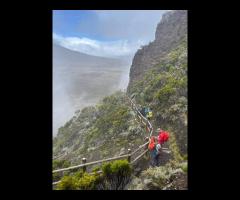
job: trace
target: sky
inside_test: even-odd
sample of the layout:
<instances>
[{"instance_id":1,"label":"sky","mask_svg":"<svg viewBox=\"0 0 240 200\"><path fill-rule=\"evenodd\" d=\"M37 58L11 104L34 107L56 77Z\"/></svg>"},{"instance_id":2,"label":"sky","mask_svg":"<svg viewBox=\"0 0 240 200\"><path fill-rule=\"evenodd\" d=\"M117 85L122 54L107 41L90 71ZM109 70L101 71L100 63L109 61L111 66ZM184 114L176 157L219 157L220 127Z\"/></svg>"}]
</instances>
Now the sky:
<instances>
[{"instance_id":1,"label":"sky","mask_svg":"<svg viewBox=\"0 0 240 200\"><path fill-rule=\"evenodd\" d=\"M164 10L93 10L53 10L53 42L69 49L97 56L108 57L113 57L132 56L141 45L145 45L154 40L156 28L161 19L163 13L168 12Z\"/></svg>"}]
</instances>

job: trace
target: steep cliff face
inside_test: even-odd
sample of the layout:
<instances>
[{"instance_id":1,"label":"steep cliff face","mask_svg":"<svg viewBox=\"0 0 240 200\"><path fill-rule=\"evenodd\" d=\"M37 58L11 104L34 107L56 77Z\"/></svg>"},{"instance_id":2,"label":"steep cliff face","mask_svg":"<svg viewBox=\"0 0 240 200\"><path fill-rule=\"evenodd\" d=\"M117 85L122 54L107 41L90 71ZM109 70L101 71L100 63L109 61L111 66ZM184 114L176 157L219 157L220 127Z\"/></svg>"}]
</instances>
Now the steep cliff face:
<instances>
[{"instance_id":1,"label":"steep cliff face","mask_svg":"<svg viewBox=\"0 0 240 200\"><path fill-rule=\"evenodd\" d=\"M131 94L131 89L135 82L139 80L144 76L145 72L161 61L162 58L169 53L169 51L177 47L182 38L186 36L187 32L187 11L179 10L175 11L171 11L164 14L160 22L157 27L155 35L155 40L149 44L143 47L137 51L134 57L130 71L130 79L127 92Z\"/></svg>"}]
</instances>

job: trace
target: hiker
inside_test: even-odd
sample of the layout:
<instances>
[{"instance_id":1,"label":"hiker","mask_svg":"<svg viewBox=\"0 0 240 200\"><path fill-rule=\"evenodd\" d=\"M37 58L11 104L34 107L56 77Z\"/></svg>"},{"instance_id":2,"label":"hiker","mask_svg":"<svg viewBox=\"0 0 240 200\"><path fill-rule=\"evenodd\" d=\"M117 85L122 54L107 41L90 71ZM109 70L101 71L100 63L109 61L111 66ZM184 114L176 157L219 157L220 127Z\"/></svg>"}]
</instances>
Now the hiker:
<instances>
[{"instance_id":1,"label":"hiker","mask_svg":"<svg viewBox=\"0 0 240 200\"><path fill-rule=\"evenodd\" d=\"M161 146L159 143L158 145L156 139L153 135L150 139L148 149L149 147L150 152L151 164L153 167L158 166L159 166L159 157Z\"/></svg>"},{"instance_id":2,"label":"hiker","mask_svg":"<svg viewBox=\"0 0 240 200\"><path fill-rule=\"evenodd\" d=\"M152 117L152 112L151 108L147 108L145 111L147 119L150 120Z\"/></svg>"},{"instance_id":3,"label":"hiker","mask_svg":"<svg viewBox=\"0 0 240 200\"><path fill-rule=\"evenodd\" d=\"M169 137L169 132L165 131L160 128L158 128L159 134L157 138L159 144L162 145L167 141L168 141Z\"/></svg>"},{"instance_id":4,"label":"hiker","mask_svg":"<svg viewBox=\"0 0 240 200\"><path fill-rule=\"evenodd\" d=\"M141 107L140 113L145 117L146 117L145 114L145 108L143 107Z\"/></svg>"},{"instance_id":5,"label":"hiker","mask_svg":"<svg viewBox=\"0 0 240 200\"><path fill-rule=\"evenodd\" d=\"M161 145L158 143L156 146L156 151L155 149L156 153L155 158L154 157L155 165L155 166L159 166L160 162L159 163L159 158L161 149Z\"/></svg>"}]
</instances>

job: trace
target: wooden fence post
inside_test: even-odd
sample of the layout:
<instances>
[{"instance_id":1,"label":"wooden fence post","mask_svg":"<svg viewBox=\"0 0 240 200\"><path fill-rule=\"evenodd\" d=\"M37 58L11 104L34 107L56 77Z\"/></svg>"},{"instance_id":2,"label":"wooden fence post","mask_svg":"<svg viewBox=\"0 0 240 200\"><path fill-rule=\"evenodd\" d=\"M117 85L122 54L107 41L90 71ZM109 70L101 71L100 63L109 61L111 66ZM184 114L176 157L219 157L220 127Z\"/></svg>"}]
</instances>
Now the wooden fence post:
<instances>
[{"instance_id":1,"label":"wooden fence post","mask_svg":"<svg viewBox=\"0 0 240 200\"><path fill-rule=\"evenodd\" d=\"M128 159L127 157L129 164L131 160L131 149L128 149L128 155L129 153Z\"/></svg>"},{"instance_id":2,"label":"wooden fence post","mask_svg":"<svg viewBox=\"0 0 240 200\"><path fill-rule=\"evenodd\" d=\"M145 138L146 142L149 141L149 137L147 137ZM148 149L148 145L146 145L145 149Z\"/></svg>"},{"instance_id":3,"label":"wooden fence post","mask_svg":"<svg viewBox=\"0 0 240 200\"><path fill-rule=\"evenodd\" d=\"M86 158L82 158L82 163L85 164L86 162ZM83 171L86 172L86 166L83 166Z\"/></svg>"}]
</instances>

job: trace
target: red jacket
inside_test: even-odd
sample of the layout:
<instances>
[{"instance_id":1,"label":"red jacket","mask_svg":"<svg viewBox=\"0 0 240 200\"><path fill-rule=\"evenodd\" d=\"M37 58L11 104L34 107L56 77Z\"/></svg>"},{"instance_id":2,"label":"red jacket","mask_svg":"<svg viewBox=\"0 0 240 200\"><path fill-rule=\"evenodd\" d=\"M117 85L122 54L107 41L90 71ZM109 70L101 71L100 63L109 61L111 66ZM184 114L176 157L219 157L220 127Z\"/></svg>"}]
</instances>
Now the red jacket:
<instances>
[{"instance_id":1,"label":"red jacket","mask_svg":"<svg viewBox=\"0 0 240 200\"><path fill-rule=\"evenodd\" d=\"M169 138L169 133L166 131L161 131L159 132L158 141L161 145L162 144L168 140Z\"/></svg>"},{"instance_id":2,"label":"red jacket","mask_svg":"<svg viewBox=\"0 0 240 200\"><path fill-rule=\"evenodd\" d=\"M155 146L155 140L153 135L150 139L149 145L148 146L149 150L153 150Z\"/></svg>"}]
</instances>

